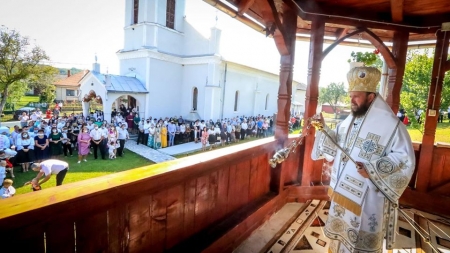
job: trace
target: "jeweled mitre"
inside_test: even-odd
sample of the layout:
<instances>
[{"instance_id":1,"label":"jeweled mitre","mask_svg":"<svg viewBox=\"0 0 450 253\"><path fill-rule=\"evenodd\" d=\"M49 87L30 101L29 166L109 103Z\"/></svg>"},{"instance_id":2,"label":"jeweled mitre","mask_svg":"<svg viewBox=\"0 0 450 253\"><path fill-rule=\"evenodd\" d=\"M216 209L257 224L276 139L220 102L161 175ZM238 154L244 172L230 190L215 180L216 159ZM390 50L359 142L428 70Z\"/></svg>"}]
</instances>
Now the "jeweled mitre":
<instances>
[{"instance_id":1,"label":"jeweled mitre","mask_svg":"<svg viewBox=\"0 0 450 253\"><path fill-rule=\"evenodd\" d=\"M376 88L380 80L381 76L381 72L377 68L373 67L355 67L350 70L347 75L349 86L349 92L353 91L376 92Z\"/></svg>"}]
</instances>

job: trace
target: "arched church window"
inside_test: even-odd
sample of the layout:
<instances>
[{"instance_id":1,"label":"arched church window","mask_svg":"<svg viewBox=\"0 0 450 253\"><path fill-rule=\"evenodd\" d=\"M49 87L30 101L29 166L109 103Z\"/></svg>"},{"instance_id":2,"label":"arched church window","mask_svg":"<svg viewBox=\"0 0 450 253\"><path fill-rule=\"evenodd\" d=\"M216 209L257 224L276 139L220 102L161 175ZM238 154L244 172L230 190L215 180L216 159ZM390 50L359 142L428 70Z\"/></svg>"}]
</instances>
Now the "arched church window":
<instances>
[{"instance_id":1,"label":"arched church window","mask_svg":"<svg viewBox=\"0 0 450 253\"><path fill-rule=\"evenodd\" d=\"M173 29L174 29L175 11L175 5L176 1L174 0L167 0L166 20L166 27Z\"/></svg>"},{"instance_id":2,"label":"arched church window","mask_svg":"<svg viewBox=\"0 0 450 253\"><path fill-rule=\"evenodd\" d=\"M133 3L133 24L137 24L138 22L139 5L139 0L134 0Z\"/></svg>"},{"instance_id":3,"label":"arched church window","mask_svg":"<svg viewBox=\"0 0 450 253\"><path fill-rule=\"evenodd\" d=\"M269 94L266 95L265 106L265 110L269 109L268 108L269 96Z\"/></svg>"},{"instance_id":4,"label":"arched church window","mask_svg":"<svg viewBox=\"0 0 450 253\"><path fill-rule=\"evenodd\" d=\"M194 86L193 93L192 108L193 111L196 111L197 109L198 93L198 89L195 87Z\"/></svg>"},{"instance_id":5,"label":"arched church window","mask_svg":"<svg viewBox=\"0 0 450 253\"><path fill-rule=\"evenodd\" d=\"M234 109L235 113L238 109L238 103L239 95L239 91L236 91L235 94Z\"/></svg>"}]
</instances>

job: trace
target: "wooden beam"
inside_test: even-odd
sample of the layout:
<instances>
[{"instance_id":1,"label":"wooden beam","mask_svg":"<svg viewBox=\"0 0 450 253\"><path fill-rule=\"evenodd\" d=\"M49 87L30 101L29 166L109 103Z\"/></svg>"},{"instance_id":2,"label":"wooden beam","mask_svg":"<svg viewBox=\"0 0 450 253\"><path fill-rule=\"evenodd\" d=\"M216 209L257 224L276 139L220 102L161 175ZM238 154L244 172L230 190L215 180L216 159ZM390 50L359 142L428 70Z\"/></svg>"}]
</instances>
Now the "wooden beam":
<instances>
[{"instance_id":1,"label":"wooden beam","mask_svg":"<svg viewBox=\"0 0 450 253\"><path fill-rule=\"evenodd\" d=\"M396 31L394 34L394 38L392 51L392 55L395 59L396 66L392 68L388 65L388 95L386 101L391 108L394 113L398 112L400 105L400 93L403 82L404 70L405 70L406 58L408 46L408 35L409 35L407 31L400 32Z\"/></svg>"},{"instance_id":2,"label":"wooden beam","mask_svg":"<svg viewBox=\"0 0 450 253\"><path fill-rule=\"evenodd\" d=\"M322 60L323 48L324 35L325 21L320 17L316 17L312 22L312 33L310 39L310 44L308 68L307 85L305 104L306 104L304 117L306 120L316 114L317 103L318 104L320 72ZM304 186L309 186L314 180L314 161L310 158L314 143L314 129L310 129L308 134L305 139L305 150L303 156L302 178L301 185ZM303 129L305 135L308 130L305 126Z\"/></svg>"},{"instance_id":3,"label":"wooden beam","mask_svg":"<svg viewBox=\"0 0 450 253\"><path fill-rule=\"evenodd\" d=\"M289 47L290 47L289 39L287 33L286 33L284 25L286 25L287 24L282 24L277 8L276 8L274 0L267 0L268 2L272 13L273 19L275 22L277 28L281 34L282 38L283 39L287 49L290 51ZM297 28L297 24L295 21L295 28Z\"/></svg>"},{"instance_id":4,"label":"wooden beam","mask_svg":"<svg viewBox=\"0 0 450 253\"><path fill-rule=\"evenodd\" d=\"M360 28L368 35L365 37L363 37L372 43L380 52L389 68L396 68L397 66L394 55L393 55L389 49L377 35L370 30L364 27L365 28Z\"/></svg>"},{"instance_id":5,"label":"wooden beam","mask_svg":"<svg viewBox=\"0 0 450 253\"><path fill-rule=\"evenodd\" d=\"M446 64L447 60L450 36L450 32L440 31L437 35L434 59L431 77L431 83L428 96L427 107L425 114L425 125L419 161L417 176L416 189L421 192L427 192L429 185L430 177L435 176L431 174L432 168L433 155L435 136L437 125L437 118L439 115L439 111L441 104L441 98L443 85L443 81L445 73L444 68Z\"/></svg>"},{"instance_id":6,"label":"wooden beam","mask_svg":"<svg viewBox=\"0 0 450 253\"><path fill-rule=\"evenodd\" d=\"M354 26L355 27L366 27L389 30L399 30L403 31L405 30L416 33L432 33L436 31L440 28L442 22L436 22L432 19L431 23L426 19L422 19L415 17L404 17L404 21L400 24L392 23L391 13L385 12L369 13L360 9L333 5L328 4L312 0L296 0L295 3L301 8L297 8L304 20L311 20L316 16L320 15L324 18L326 23L331 23ZM440 20L445 18L444 15L438 15ZM428 23L424 23L426 20Z\"/></svg>"},{"instance_id":7,"label":"wooden beam","mask_svg":"<svg viewBox=\"0 0 450 253\"><path fill-rule=\"evenodd\" d=\"M404 0L392 0L390 1L391 5L391 11L392 21L396 23L401 23L403 20L403 14Z\"/></svg>"},{"instance_id":8,"label":"wooden beam","mask_svg":"<svg viewBox=\"0 0 450 253\"><path fill-rule=\"evenodd\" d=\"M347 34L348 28L338 28L335 33L335 36L337 40L343 37Z\"/></svg>"},{"instance_id":9,"label":"wooden beam","mask_svg":"<svg viewBox=\"0 0 450 253\"><path fill-rule=\"evenodd\" d=\"M362 32L364 30L359 29L343 36L339 36L341 37L335 41L335 42L325 49L322 56L322 61L327 55L327 54L339 44L346 39L354 35Z\"/></svg>"},{"instance_id":10,"label":"wooden beam","mask_svg":"<svg viewBox=\"0 0 450 253\"><path fill-rule=\"evenodd\" d=\"M243 16L253 4L256 1L254 0L241 0L238 5L238 15Z\"/></svg>"}]
</instances>

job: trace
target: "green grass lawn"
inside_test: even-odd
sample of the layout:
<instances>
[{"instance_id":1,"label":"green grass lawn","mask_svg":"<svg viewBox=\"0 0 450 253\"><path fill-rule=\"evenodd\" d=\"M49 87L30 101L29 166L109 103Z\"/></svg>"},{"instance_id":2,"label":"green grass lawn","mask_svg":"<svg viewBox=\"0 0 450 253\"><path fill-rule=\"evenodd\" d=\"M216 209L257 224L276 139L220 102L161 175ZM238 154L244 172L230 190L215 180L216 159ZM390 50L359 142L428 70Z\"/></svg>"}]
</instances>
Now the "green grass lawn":
<instances>
[{"instance_id":1,"label":"green grass lawn","mask_svg":"<svg viewBox=\"0 0 450 253\"><path fill-rule=\"evenodd\" d=\"M75 182L96 177L102 176L118 172L149 165L154 164L154 162L148 160L126 149L124 157L119 157L114 160L104 160L100 159L94 160L93 155L88 155L87 162L77 163L77 156L75 151L73 157L67 157L61 156L61 159L69 163L69 170L64 180L63 184ZM21 168L15 166L15 177L13 186L17 189L17 194L21 194L31 192L31 185L24 186L24 183L30 180L36 176L38 172L30 171L24 173L20 172ZM55 187L56 183L56 177L54 174L50 180L43 184L41 189L45 189Z\"/></svg>"},{"instance_id":2,"label":"green grass lawn","mask_svg":"<svg viewBox=\"0 0 450 253\"><path fill-rule=\"evenodd\" d=\"M32 102L35 103L39 102L39 96L22 96L20 100L21 101L16 102L15 105L15 109L19 109L28 105L28 103Z\"/></svg>"}]
</instances>

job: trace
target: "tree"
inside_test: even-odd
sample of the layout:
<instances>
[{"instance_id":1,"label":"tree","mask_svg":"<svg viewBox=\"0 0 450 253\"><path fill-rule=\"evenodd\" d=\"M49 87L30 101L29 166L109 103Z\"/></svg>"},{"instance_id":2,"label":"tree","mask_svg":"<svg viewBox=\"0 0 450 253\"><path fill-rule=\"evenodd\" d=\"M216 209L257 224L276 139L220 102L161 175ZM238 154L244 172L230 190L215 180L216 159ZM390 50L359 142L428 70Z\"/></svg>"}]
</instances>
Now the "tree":
<instances>
[{"instance_id":1,"label":"tree","mask_svg":"<svg viewBox=\"0 0 450 253\"><path fill-rule=\"evenodd\" d=\"M49 58L41 48L35 45L31 45L28 38L21 36L19 32L2 27L0 30L0 92L1 96L0 105L0 114L2 113L8 97L12 94L20 92L23 93L27 89L29 81L37 78L42 77L42 65L38 64L43 60L49 60Z\"/></svg>"},{"instance_id":2,"label":"tree","mask_svg":"<svg viewBox=\"0 0 450 253\"><path fill-rule=\"evenodd\" d=\"M424 111L427 107L428 94L431 81L431 74L433 63L432 53L427 49L422 50L412 50L408 51L402 88L400 98L401 105L407 114L411 122L411 126L417 129L423 133L423 121L418 121L416 117L420 111ZM446 74L443 81L443 87L441 97L441 108L435 108L436 110L448 108L450 101L450 76Z\"/></svg>"},{"instance_id":3,"label":"tree","mask_svg":"<svg viewBox=\"0 0 450 253\"><path fill-rule=\"evenodd\" d=\"M334 113L336 114L337 112L337 106L339 102L343 102L344 97L348 94L345 90L344 83L336 83L332 82L328 87L321 87L319 93L319 102L324 103L329 103L332 108Z\"/></svg>"}]
</instances>

